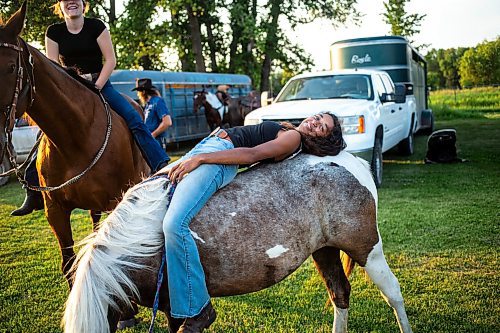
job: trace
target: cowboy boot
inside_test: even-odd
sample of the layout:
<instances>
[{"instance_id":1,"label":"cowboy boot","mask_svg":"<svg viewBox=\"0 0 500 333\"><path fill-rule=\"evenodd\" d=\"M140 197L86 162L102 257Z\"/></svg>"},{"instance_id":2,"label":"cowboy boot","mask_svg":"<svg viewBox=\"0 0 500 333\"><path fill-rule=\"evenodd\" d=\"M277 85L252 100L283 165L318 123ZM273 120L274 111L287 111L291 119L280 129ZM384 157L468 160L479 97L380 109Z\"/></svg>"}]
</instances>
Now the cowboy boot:
<instances>
[{"instance_id":1,"label":"cowboy boot","mask_svg":"<svg viewBox=\"0 0 500 333\"><path fill-rule=\"evenodd\" d=\"M42 195L40 192L28 189L27 188L25 199L21 207L11 212L10 216L22 216L27 215L36 210L40 210L44 208L44 204Z\"/></svg>"},{"instance_id":2,"label":"cowboy boot","mask_svg":"<svg viewBox=\"0 0 500 333\"><path fill-rule=\"evenodd\" d=\"M184 322L176 333L199 333L206 329L215 321L216 317L216 313L210 301L201 312L201 313L196 316L192 318L186 318Z\"/></svg>"}]
</instances>

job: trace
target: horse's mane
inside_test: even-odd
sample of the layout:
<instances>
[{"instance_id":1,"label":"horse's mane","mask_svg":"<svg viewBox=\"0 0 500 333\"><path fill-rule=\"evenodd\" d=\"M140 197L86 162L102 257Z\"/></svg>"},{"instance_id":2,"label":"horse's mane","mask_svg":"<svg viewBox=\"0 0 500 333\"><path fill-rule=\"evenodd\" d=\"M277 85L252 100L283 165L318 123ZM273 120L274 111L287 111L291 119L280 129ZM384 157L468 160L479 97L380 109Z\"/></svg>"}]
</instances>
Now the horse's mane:
<instances>
[{"instance_id":1,"label":"horse's mane","mask_svg":"<svg viewBox=\"0 0 500 333\"><path fill-rule=\"evenodd\" d=\"M81 83L96 94L99 94L99 91L93 83L85 79L80 76L77 69L73 67L68 67L70 68L63 68L67 74L71 76L74 79Z\"/></svg>"}]
</instances>

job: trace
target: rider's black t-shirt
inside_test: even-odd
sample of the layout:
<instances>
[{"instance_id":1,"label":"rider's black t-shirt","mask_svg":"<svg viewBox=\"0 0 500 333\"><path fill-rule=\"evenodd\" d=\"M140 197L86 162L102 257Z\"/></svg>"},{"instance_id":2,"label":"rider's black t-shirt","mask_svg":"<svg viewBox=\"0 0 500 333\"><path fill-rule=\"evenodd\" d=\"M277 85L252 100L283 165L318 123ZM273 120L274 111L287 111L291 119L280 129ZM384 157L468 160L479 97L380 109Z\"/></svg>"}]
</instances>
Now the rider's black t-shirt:
<instances>
[{"instance_id":1,"label":"rider's black t-shirt","mask_svg":"<svg viewBox=\"0 0 500 333\"><path fill-rule=\"evenodd\" d=\"M48 27L46 32L46 36L59 45L60 63L65 67L75 67L83 74L100 72L102 68L102 64L103 56L98 44L97 39L106 28L104 24L101 20L92 18L84 18L84 25L82 29L78 34L74 34L68 31L67 27L65 22L54 24Z\"/></svg>"},{"instance_id":2,"label":"rider's black t-shirt","mask_svg":"<svg viewBox=\"0 0 500 333\"><path fill-rule=\"evenodd\" d=\"M254 147L261 144L275 139L278 133L283 127L282 125L276 122L272 121L265 121L259 124L236 127L225 129L234 145L235 148L240 147Z\"/></svg>"},{"instance_id":3,"label":"rider's black t-shirt","mask_svg":"<svg viewBox=\"0 0 500 333\"><path fill-rule=\"evenodd\" d=\"M280 130L287 130L289 129L277 122L271 121L263 121L262 123L255 125L240 126L226 129L225 130L229 136L235 148L242 147L249 147L251 148L270 141L276 139ZM302 145L301 145L288 157L293 157L301 151ZM271 163L277 161L273 158L269 158L260 162Z\"/></svg>"}]
</instances>

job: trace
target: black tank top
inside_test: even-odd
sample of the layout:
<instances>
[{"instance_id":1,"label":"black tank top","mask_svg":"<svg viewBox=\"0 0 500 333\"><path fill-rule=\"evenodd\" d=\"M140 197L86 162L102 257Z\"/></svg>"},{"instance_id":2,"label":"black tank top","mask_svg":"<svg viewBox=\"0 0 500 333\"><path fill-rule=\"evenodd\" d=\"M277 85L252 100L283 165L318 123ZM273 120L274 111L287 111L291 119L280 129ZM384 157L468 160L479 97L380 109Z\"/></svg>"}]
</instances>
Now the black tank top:
<instances>
[{"instance_id":1,"label":"black tank top","mask_svg":"<svg viewBox=\"0 0 500 333\"><path fill-rule=\"evenodd\" d=\"M261 144L275 139L278 133L283 127L282 125L276 122L270 121L265 121L259 124L236 127L225 129L234 145L235 148L242 147L247 147L251 148Z\"/></svg>"},{"instance_id":2,"label":"black tank top","mask_svg":"<svg viewBox=\"0 0 500 333\"><path fill-rule=\"evenodd\" d=\"M82 30L77 34L71 34L68 30L65 22L54 24L48 27L45 35L59 45L60 63L65 67L76 67L82 74L93 73L97 73L101 71L103 58L102 53L97 42L97 38L99 37L106 27L101 20L92 18L84 18L84 24Z\"/></svg>"}]
</instances>

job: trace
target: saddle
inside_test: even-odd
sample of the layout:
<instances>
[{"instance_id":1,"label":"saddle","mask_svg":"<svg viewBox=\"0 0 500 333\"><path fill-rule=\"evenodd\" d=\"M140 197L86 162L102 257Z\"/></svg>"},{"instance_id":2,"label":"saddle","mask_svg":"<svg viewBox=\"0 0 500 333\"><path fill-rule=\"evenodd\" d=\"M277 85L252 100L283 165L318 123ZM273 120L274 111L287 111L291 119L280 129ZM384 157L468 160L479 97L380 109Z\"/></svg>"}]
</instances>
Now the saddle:
<instances>
[{"instance_id":1,"label":"saddle","mask_svg":"<svg viewBox=\"0 0 500 333\"><path fill-rule=\"evenodd\" d=\"M206 94L206 98L207 102L211 105L211 107L219 112L221 119L223 119L224 113L225 115L228 111L228 106L224 105L215 94L209 92L209 93Z\"/></svg>"},{"instance_id":2,"label":"saddle","mask_svg":"<svg viewBox=\"0 0 500 333\"><path fill-rule=\"evenodd\" d=\"M428 149L426 154L425 163L429 164L432 163L451 163L464 162L466 161L461 159L457 157L456 139L456 133L455 129L444 129L433 132L429 137L427 143Z\"/></svg>"}]
</instances>

